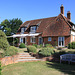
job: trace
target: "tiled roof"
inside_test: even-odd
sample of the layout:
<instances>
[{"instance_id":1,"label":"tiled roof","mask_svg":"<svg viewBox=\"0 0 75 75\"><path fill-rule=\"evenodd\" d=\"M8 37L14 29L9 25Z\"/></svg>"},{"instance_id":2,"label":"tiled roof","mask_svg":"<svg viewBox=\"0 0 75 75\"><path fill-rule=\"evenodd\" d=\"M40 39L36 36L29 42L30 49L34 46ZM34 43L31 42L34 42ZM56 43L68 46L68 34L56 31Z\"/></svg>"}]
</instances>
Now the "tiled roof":
<instances>
[{"instance_id":1,"label":"tiled roof","mask_svg":"<svg viewBox=\"0 0 75 75\"><path fill-rule=\"evenodd\" d=\"M70 35L70 30L72 26L70 22L72 22L70 20L63 15L61 14L57 15L59 16L47 18L39 19L35 20L27 21L20 26L19 31L21 27L24 27L28 25L27 30L30 26L39 24L39 26L36 32L38 32L42 33L43 38L44 37L49 36L66 36Z\"/></svg>"}]
</instances>

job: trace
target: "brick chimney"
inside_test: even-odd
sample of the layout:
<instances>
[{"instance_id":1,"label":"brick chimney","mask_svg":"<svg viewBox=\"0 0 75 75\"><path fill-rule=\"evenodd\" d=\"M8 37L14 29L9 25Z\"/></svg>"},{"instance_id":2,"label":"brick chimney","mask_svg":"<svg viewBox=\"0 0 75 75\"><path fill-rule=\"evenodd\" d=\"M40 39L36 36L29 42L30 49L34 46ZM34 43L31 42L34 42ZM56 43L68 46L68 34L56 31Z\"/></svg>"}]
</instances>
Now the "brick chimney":
<instances>
[{"instance_id":1,"label":"brick chimney","mask_svg":"<svg viewBox=\"0 0 75 75\"><path fill-rule=\"evenodd\" d=\"M61 14L65 15L64 14L64 6L62 4L60 8Z\"/></svg>"},{"instance_id":2,"label":"brick chimney","mask_svg":"<svg viewBox=\"0 0 75 75\"><path fill-rule=\"evenodd\" d=\"M70 21L71 19L71 14L69 10L67 13L67 17Z\"/></svg>"}]
</instances>

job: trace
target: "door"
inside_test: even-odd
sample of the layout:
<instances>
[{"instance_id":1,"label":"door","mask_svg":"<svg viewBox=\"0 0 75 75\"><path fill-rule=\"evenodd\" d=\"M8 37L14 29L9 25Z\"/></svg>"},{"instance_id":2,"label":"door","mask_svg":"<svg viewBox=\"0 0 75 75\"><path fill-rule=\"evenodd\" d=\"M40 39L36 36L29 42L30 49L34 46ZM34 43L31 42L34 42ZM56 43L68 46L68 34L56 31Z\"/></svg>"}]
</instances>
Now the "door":
<instances>
[{"instance_id":1,"label":"door","mask_svg":"<svg viewBox=\"0 0 75 75\"><path fill-rule=\"evenodd\" d=\"M42 44L43 44L43 38L41 37L39 37L39 45Z\"/></svg>"},{"instance_id":2,"label":"door","mask_svg":"<svg viewBox=\"0 0 75 75\"><path fill-rule=\"evenodd\" d=\"M64 47L64 37L58 37L58 46L60 47Z\"/></svg>"},{"instance_id":3,"label":"door","mask_svg":"<svg viewBox=\"0 0 75 75\"><path fill-rule=\"evenodd\" d=\"M26 42L26 38L25 36L24 41L23 43L28 44Z\"/></svg>"}]
</instances>

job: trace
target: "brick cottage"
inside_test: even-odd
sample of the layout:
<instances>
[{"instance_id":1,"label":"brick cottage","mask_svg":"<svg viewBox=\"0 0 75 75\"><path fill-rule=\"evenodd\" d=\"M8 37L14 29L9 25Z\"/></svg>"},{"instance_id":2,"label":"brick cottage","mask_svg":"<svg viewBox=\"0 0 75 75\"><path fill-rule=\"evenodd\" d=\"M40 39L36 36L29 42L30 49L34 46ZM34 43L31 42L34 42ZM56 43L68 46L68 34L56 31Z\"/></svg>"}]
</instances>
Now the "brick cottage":
<instances>
[{"instance_id":1,"label":"brick cottage","mask_svg":"<svg viewBox=\"0 0 75 75\"><path fill-rule=\"evenodd\" d=\"M64 47L68 45L68 43L75 41L75 26L73 22L71 22L71 14L69 10L67 13L67 17L64 16L64 9L63 5L61 5L60 10L60 14L58 16L54 17L39 19L35 20L27 21L22 24L18 30L17 34L15 35L13 35L13 37L17 37L19 40L19 44L22 43L24 43L28 45L36 44L40 45L41 44L45 45L46 44L50 44L55 45L56 43L58 47Z\"/></svg>"}]
</instances>

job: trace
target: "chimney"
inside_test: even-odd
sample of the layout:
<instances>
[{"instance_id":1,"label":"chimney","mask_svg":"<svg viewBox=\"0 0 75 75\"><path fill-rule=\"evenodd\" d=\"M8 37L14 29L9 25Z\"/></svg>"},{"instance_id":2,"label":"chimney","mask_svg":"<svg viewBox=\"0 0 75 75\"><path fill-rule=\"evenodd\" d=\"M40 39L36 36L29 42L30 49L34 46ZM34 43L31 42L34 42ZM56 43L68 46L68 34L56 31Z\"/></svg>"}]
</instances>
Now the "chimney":
<instances>
[{"instance_id":1,"label":"chimney","mask_svg":"<svg viewBox=\"0 0 75 75\"><path fill-rule=\"evenodd\" d=\"M65 15L64 14L64 6L62 4L60 8L61 14Z\"/></svg>"},{"instance_id":2,"label":"chimney","mask_svg":"<svg viewBox=\"0 0 75 75\"><path fill-rule=\"evenodd\" d=\"M67 17L70 21L71 19L71 14L69 10L67 13Z\"/></svg>"}]
</instances>

